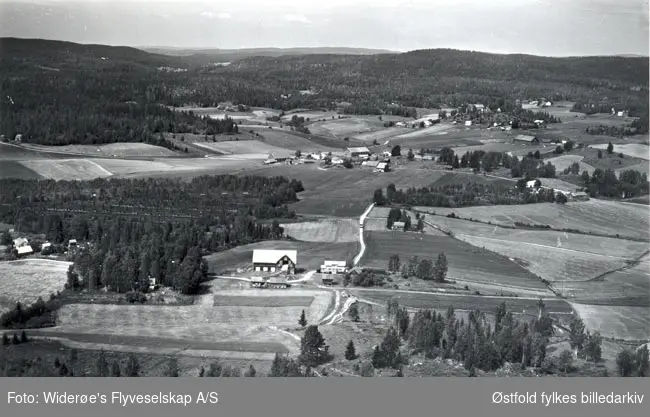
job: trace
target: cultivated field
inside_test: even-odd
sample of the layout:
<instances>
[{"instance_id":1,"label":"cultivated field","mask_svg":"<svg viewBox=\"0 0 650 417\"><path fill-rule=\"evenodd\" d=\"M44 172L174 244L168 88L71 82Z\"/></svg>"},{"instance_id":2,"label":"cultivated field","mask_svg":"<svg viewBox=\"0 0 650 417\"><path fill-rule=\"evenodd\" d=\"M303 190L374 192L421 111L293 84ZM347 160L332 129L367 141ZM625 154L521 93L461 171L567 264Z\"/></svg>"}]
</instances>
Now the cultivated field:
<instances>
[{"instance_id":1,"label":"cultivated field","mask_svg":"<svg viewBox=\"0 0 650 417\"><path fill-rule=\"evenodd\" d=\"M584 202L571 202L566 204L544 203L523 205L470 207L460 208L418 207L420 211L445 215L453 213L465 219L473 218L485 222L514 226L516 222L532 225L548 225L556 229L571 229L583 232L613 236L629 237L647 240L650 223L647 206L610 201L592 199Z\"/></svg>"},{"instance_id":2,"label":"cultivated field","mask_svg":"<svg viewBox=\"0 0 650 417\"><path fill-rule=\"evenodd\" d=\"M285 234L297 240L311 242L355 242L358 240L359 226L359 219L334 219L332 220L325 220L313 222L306 222L283 224Z\"/></svg>"},{"instance_id":3,"label":"cultivated field","mask_svg":"<svg viewBox=\"0 0 650 417\"><path fill-rule=\"evenodd\" d=\"M274 352L296 353L297 346L295 338L278 329L296 326L297 319L304 309L308 321L318 321L325 315L331 303L331 293L327 291L297 289L270 291L249 288L245 283L228 282L223 285L216 279L210 293L201 297L193 306L128 305L71 304L63 306L58 313L57 327L41 331L39 333L64 338L76 343L87 344L104 344L139 348L151 352L164 349L189 354L205 351L214 356L232 358L272 359Z\"/></svg>"},{"instance_id":4,"label":"cultivated field","mask_svg":"<svg viewBox=\"0 0 650 417\"><path fill-rule=\"evenodd\" d=\"M595 305L632 306L650 308L650 264L646 261L631 268L606 274L599 279L586 282L570 282L555 286L560 291L567 297L576 302Z\"/></svg>"},{"instance_id":5,"label":"cultivated field","mask_svg":"<svg viewBox=\"0 0 650 417\"><path fill-rule=\"evenodd\" d=\"M0 262L0 313L11 308L19 301L25 305L33 304L40 296L46 301L52 293L63 290L67 277L67 271L70 263L66 262L40 259L29 259L16 261Z\"/></svg>"},{"instance_id":6,"label":"cultivated field","mask_svg":"<svg viewBox=\"0 0 650 417\"><path fill-rule=\"evenodd\" d=\"M588 254L600 255L614 258L637 259L650 249L650 244L646 243L620 239L556 231L523 229L510 229L467 220L455 219L442 216L435 216L431 215L426 217L426 221L435 225L446 231L451 231L457 238L476 237L497 241L511 242L516 245L531 245L537 247L563 250Z\"/></svg>"},{"instance_id":7,"label":"cultivated field","mask_svg":"<svg viewBox=\"0 0 650 417\"><path fill-rule=\"evenodd\" d=\"M556 248L490 238L461 235L457 235L457 238L474 246L498 253L508 258L537 275L551 282L564 281L583 281L593 279L606 272L621 268L628 264L624 259L573 251L561 248Z\"/></svg>"},{"instance_id":8,"label":"cultivated field","mask_svg":"<svg viewBox=\"0 0 650 417\"><path fill-rule=\"evenodd\" d=\"M114 174L94 161L86 159L60 159L58 160L30 160L20 161L25 167L35 172L42 177L47 179L72 181L75 180L88 180L98 178L106 178Z\"/></svg>"},{"instance_id":9,"label":"cultivated field","mask_svg":"<svg viewBox=\"0 0 650 417\"><path fill-rule=\"evenodd\" d=\"M358 242L335 243L311 242L289 241L267 241L241 246L225 251L212 254L205 257L208 263L210 272L219 274L229 270L234 270L240 268L252 267L252 254L254 249L277 249L298 250L298 256L297 263L299 268L304 268L307 270L316 270L321 266L324 260L346 260L356 255L358 251Z\"/></svg>"},{"instance_id":10,"label":"cultivated field","mask_svg":"<svg viewBox=\"0 0 650 417\"><path fill-rule=\"evenodd\" d=\"M638 171L642 173L645 173L648 177L650 174L650 165L646 162L644 163L640 163L621 168L616 169L617 176L621 174L619 173L626 170L633 170Z\"/></svg>"},{"instance_id":11,"label":"cultivated field","mask_svg":"<svg viewBox=\"0 0 650 417\"><path fill-rule=\"evenodd\" d=\"M585 323L586 329L592 332L598 331L605 337L626 340L645 341L650 340L650 308L646 307L610 306L581 304L577 303L572 303L572 307L576 310Z\"/></svg>"},{"instance_id":12,"label":"cultivated field","mask_svg":"<svg viewBox=\"0 0 650 417\"><path fill-rule=\"evenodd\" d=\"M309 125L309 128L312 133L320 135L327 135L338 138L348 137L365 133L383 130L383 122L376 117L372 119L360 117L352 117L350 118L338 119L314 122Z\"/></svg>"},{"instance_id":13,"label":"cultivated field","mask_svg":"<svg viewBox=\"0 0 650 417\"><path fill-rule=\"evenodd\" d=\"M102 158L107 157L157 157L176 156L179 154L163 147L142 143L110 143L112 144L94 145L80 145L48 146L27 144L23 145L25 148L43 152L67 154L96 157Z\"/></svg>"},{"instance_id":14,"label":"cultivated field","mask_svg":"<svg viewBox=\"0 0 650 417\"><path fill-rule=\"evenodd\" d=\"M642 159L646 160L650 160L650 149L647 144L632 143L627 144L614 144L614 153L622 153L633 157ZM608 146L607 142L602 144L591 145L592 148L605 150Z\"/></svg>"},{"instance_id":15,"label":"cultivated field","mask_svg":"<svg viewBox=\"0 0 650 417\"><path fill-rule=\"evenodd\" d=\"M434 263L440 253L444 253L447 257L449 278L488 284L497 284L507 287L542 290L546 288L544 283L524 268L511 261L507 258L475 247L469 244L447 236L435 236L427 234L408 233L400 231L390 231L380 232L373 231L364 233L367 249L365 254L360 263L365 266L386 268L391 255L398 254L402 263L406 263L412 256L431 259Z\"/></svg>"}]
</instances>

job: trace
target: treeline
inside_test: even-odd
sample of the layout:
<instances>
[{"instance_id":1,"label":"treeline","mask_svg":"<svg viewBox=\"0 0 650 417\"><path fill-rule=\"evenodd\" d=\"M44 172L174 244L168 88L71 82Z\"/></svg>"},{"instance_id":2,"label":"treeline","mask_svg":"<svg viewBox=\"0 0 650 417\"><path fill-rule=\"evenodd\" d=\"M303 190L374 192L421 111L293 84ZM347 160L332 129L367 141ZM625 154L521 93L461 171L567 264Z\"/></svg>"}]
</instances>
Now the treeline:
<instances>
[{"instance_id":1,"label":"treeline","mask_svg":"<svg viewBox=\"0 0 650 417\"><path fill-rule=\"evenodd\" d=\"M12 51L0 64L0 84L3 94L0 110L0 132L9 138L22 132L27 140L43 143L103 143L109 141L145 140L149 132L198 132L210 134L232 129L232 124L222 125L192 116L175 113L164 106L180 106L189 103L202 107L216 105L215 97L235 103L286 110L294 108L321 108L334 109L342 102L351 103L346 112L401 114L412 116L412 108L457 107L465 103L481 103L494 110L510 111L515 108L514 98L546 95L551 100L568 100L587 103L605 96L615 102L647 102L643 88L633 91L633 87L647 87L648 61L642 58L555 58L503 55L451 50L426 50L374 56L319 55L246 58L225 67L196 67L194 57L168 57L150 54L130 48L79 45L58 42L2 39L2 49ZM184 68L184 72L158 71L159 67ZM299 90L314 88L318 94L300 95Z\"/></svg>"},{"instance_id":2,"label":"treeline","mask_svg":"<svg viewBox=\"0 0 650 417\"><path fill-rule=\"evenodd\" d=\"M635 120L628 126L604 125L592 126L585 128L585 133L592 135L604 135L617 137L632 136L638 134L644 134L648 133L648 116L646 115Z\"/></svg>"},{"instance_id":3,"label":"treeline","mask_svg":"<svg viewBox=\"0 0 650 417\"><path fill-rule=\"evenodd\" d=\"M585 170L581 175L581 180L586 190L592 198L600 196L614 198L629 198L641 196L648 194L650 185L648 182L647 174L634 170L625 170L621 171L618 177L615 172L609 169L603 170L597 167L591 175Z\"/></svg>"},{"instance_id":4,"label":"treeline","mask_svg":"<svg viewBox=\"0 0 650 417\"><path fill-rule=\"evenodd\" d=\"M544 201L527 189L523 189L493 184L481 184L468 180L467 182L447 185L417 188L413 187L397 190L394 184L388 185L385 196L382 189L376 189L372 201L379 206L401 205L412 206L449 207L460 207L486 205L505 205L530 204Z\"/></svg>"},{"instance_id":5,"label":"treeline","mask_svg":"<svg viewBox=\"0 0 650 417\"><path fill-rule=\"evenodd\" d=\"M0 198L0 219L15 224L22 233L44 234L54 243L62 243L73 237L89 244L78 250L74 258L74 268L69 272L68 287L72 289L107 287L117 292L146 291L149 286L149 278L155 278L157 283L174 288L186 294L195 293L208 271L201 257L205 254L261 240L282 238L283 231L276 219L270 224L262 224L256 220L295 216L285 204L296 201L296 192L302 190L301 182L282 178L224 176L199 177L188 183L173 179L117 180L97 180L73 183L46 181L0 180L3 192Z\"/></svg>"}]
</instances>

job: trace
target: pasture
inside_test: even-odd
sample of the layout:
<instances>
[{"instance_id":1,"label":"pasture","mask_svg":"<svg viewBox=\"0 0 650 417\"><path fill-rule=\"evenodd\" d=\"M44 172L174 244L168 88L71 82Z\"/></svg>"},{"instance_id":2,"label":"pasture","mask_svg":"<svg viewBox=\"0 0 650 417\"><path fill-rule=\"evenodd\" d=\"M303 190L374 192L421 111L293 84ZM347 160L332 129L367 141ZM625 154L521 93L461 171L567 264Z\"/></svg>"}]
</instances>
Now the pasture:
<instances>
[{"instance_id":1,"label":"pasture","mask_svg":"<svg viewBox=\"0 0 650 417\"><path fill-rule=\"evenodd\" d=\"M312 222L304 222L284 224L281 225L284 229L286 235L291 237L297 240L311 242L355 242L358 240L359 226L359 219L331 219Z\"/></svg>"},{"instance_id":2,"label":"pasture","mask_svg":"<svg viewBox=\"0 0 650 417\"><path fill-rule=\"evenodd\" d=\"M578 163L580 167L579 170L579 175L586 170L591 176L595 168L592 166L584 162L584 156L580 155L568 154L546 159L543 161L546 163L550 163L555 166L556 170L556 174L560 174L566 169L570 168L574 163Z\"/></svg>"},{"instance_id":3,"label":"pasture","mask_svg":"<svg viewBox=\"0 0 650 417\"><path fill-rule=\"evenodd\" d=\"M393 171L385 173L376 173L368 169L350 169L338 168L322 169L315 164L305 165L263 167L246 171L250 175L278 175L300 179L306 190L298 195L300 201L289 206L299 214L310 215L321 215L331 217L359 217L372 200L374 190L378 188L384 188L393 183L399 188L412 186L419 187L430 185L432 181L442 176L444 172L419 169L413 169L407 166L397 168Z\"/></svg>"},{"instance_id":4,"label":"pasture","mask_svg":"<svg viewBox=\"0 0 650 417\"><path fill-rule=\"evenodd\" d=\"M41 152L55 153L104 158L117 157L161 157L178 156L178 152L175 152L163 147L142 143L110 143L112 144L92 145L79 145L49 146L29 144L22 145L26 148Z\"/></svg>"},{"instance_id":5,"label":"pasture","mask_svg":"<svg viewBox=\"0 0 650 417\"><path fill-rule=\"evenodd\" d=\"M543 282L524 268L511 261L506 257L483 250L472 245L447 236L436 236L428 234L409 233L401 231L372 231L364 233L367 249L360 263L364 266L386 268L391 255L398 254L403 265L412 257L416 256L431 259L434 263L440 253L444 253L447 259L448 267L448 278L480 283L500 285L508 287L538 290L546 288Z\"/></svg>"},{"instance_id":6,"label":"pasture","mask_svg":"<svg viewBox=\"0 0 650 417\"><path fill-rule=\"evenodd\" d=\"M293 153L291 150L270 145L261 141L255 140L245 140L241 141L203 142L205 143L197 142L193 145L219 152L225 155L236 154L258 154L267 155L272 153L277 154L274 156L288 156Z\"/></svg>"},{"instance_id":7,"label":"pasture","mask_svg":"<svg viewBox=\"0 0 650 417\"><path fill-rule=\"evenodd\" d=\"M331 243L315 242L288 241L267 241L250 244L237 247L221 252L214 253L209 255L204 258L208 263L210 273L218 274L233 269L252 267L252 255L254 249L277 249L298 250L297 267L309 270L316 270L321 266L324 260L346 260L355 256L358 251L358 242Z\"/></svg>"},{"instance_id":8,"label":"pasture","mask_svg":"<svg viewBox=\"0 0 650 417\"><path fill-rule=\"evenodd\" d=\"M648 161L650 158L650 149L647 144L633 143L628 143L624 144L613 144L613 152L617 154L619 153ZM592 148L597 149L606 150L609 144L605 143L601 143L603 144L591 145Z\"/></svg>"},{"instance_id":9,"label":"pasture","mask_svg":"<svg viewBox=\"0 0 650 417\"><path fill-rule=\"evenodd\" d=\"M44 259L28 259L23 260L0 262L0 313L12 308L18 301L25 305L29 305L37 301L40 296L46 301L52 293L63 290L67 279L67 270L71 263Z\"/></svg>"},{"instance_id":10,"label":"pasture","mask_svg":"<svg viewBox=\"0 0 650 417\"><path fill-rule=\"evenodd\" d=\"M365 142L372 142L377 141L381 144L393 137L403 134L409 131L404 127L393 127L389 128L385 128L381 130L371 131L354 135L352 138Z\"/></svg>"},{"instance_id":11,"label":"pasture","mask_svg":"<svg viewBox=\"0 0 650 417\"><path fill-rule=\"evenodd\" d=\"M51 160L28 160L20 161L26 168L37 173L41 177L47 179L72 181L77 180L86 180L109 177L114 174L103 167L93 160L85 159L53 159Z\"/></svg>"},{"instance_id":12,"label":"pasture","mask_svg":"<svg viewBox=\"0 0 650 417\"><path fill-rule=\"evenodd\" d=\"M291 151L293 153L299 149L302 153L311 152L327 152L340 150L348 142L336 142L332 140L322 141L314 141L310 135L305 136L286 130L274 128L275 129L255 129L259 135L257 139L267 145Z\"/></svg>"},{"instance_id":13,"label":"pasture","mask_svg":"<svg viewBox=\"0 0 650 417\"><path fill-rule=\"evenodd\" d=\"M650 309L646 307L612 306L582 304L573 302L572 306L584 321L586 329L592 332L599 331L603 337L623 340L640 341L646 341L650 340Z\"/></svg>"},{"instance_id":14,"label":"pasture","mask_svg":"<svg viewBox=\"0 0 650 417\"><path fill-rule=\"evenodd\" d=\"M450 306L459 311L469 311L477 309L487 314L493 314L498 305L505 302L508 310L516 314L524 314L536 317L538 298L527 298L520 297L514 298L490 296L429 293L398 292L351 288L347 291L362 299L377 302L385 306L390 298L395 298L401 306L416 309L434 309L442 312L447 310ZM550 314L563 315L572 313L571 306L566 301L559 299L544 299L545 309Z\"/></svg>"},{"instance_id":15,"label":"pasture","mask_svg":"<svg viewBox=\"0 0 650 417\"><path fill-rule=\"evenodd\" d=\"M453 213L465 219L472 218L487 223L515 226L515 222L531 225L548 225L555 229L569 229L608 236L617 236L648 240L648 230L650 226L647 206L602 200L591 199L583 202L570 202L566 204L544 203L521 205L506 205L454 208L430 207L418 207L419 211L445 215Z\"/></svg>"}]
</instances>

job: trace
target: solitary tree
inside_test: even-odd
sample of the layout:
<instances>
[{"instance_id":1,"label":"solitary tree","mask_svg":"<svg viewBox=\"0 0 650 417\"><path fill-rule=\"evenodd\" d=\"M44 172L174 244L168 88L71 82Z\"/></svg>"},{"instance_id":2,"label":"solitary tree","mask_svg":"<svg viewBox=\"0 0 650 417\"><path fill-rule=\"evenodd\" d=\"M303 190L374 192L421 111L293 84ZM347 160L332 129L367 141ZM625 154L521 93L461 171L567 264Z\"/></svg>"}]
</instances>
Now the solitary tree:
<instances>
[{"instance_id":1,"label":"solitary tree","mask_svg":"<svg viewBox=\"0 0 650 417\"><path fill-rule=\"evenodd\" d=\"M613 153L613 149L614 149L613 145L610 141L608 144L607 151L608 154L612 154Z\"/></svg>"},{"instance_id":2,"label":"solitary tree","mask_svg":"<svg viewBox=\"0 0 650 417\"><path fill-rule=\"evenodd\" d=\"M597 155L599 159L603 159L601 158L603 157L602 150L600 150L599 148L598 153Z\"/></svg>"},{"instance_id":3,"label":"solitary tree","mask_svg":"<svg viewBox=\"0 0 650 417\"><path fill-rule=\"evenodd\" d=\"M412 149L409 149L408 154L407 152L407 157L409 161L413 161L415 156Z\"/></svg>"},{"instance_id":4,"label":"solitary tree","mask_svg":"<svg viewBox=\"0 0 650 417\"><path fill-rule=\"evenodd\" d=\"M118 361L114 361L112 364L111 373L111 377L120 377L121 375L121 369Z\"/></svg>"},{"instance_id":5,"label":"solitary tree","mask_svg":"<svg viewBox=\"0 0 650 417\"><path fill-rule=\"evenodd\" d=\"M641 348L637 350L636 356L637 376L642 377L646 377L650 376L650 357L647 343Z\"/></svg>"},{"instance_id":6,"label":"solitary tree","mask_svg":"<svg viewBox=\"0 0 650 417\"><path fill-rule=\"evenodd\" d=\"M573 364L573 354L572 352L568 350L564 350L560 355L558 359L558 366L561 371L565 373L568 372L571 368Z\"/></svg>"},{"instance_id":7,"label":"solitary tree","mask_svg":"<svg viewBox=\"0 0 650 417\"><path fill-rule=\"evenodd\" d=\"M569 326L570 332L569 336L571 349L574 351L574 356L577 357L582 354L582 353L586 339L585 331L585 327L584 323L580 317L574 314Z\"/></svg>"},{"instance_id":8,"label":"solitary tree","mask_svg":"<svg viewBox=\"0 0 650 417\"><path fill-rule=\"evenodd\" d=\"M247 370L244 375L246 377L255 377L257 372L253 365L251 364Z\"/></svg>"},{"instance_id":9,"label":"solitary tree","mask_svg":"<svg viewBox=\"0 0 650 417\"><path fill-rule=\"evenodd\" d=\"M434 269L434 277L435 281L440 282L444 282L446 278L448 267L446 257L444 253L440 253L437 259Z\"/></svg>"},{"instance_id":10,"label":"solitary tree","mask_svg":"<svg viewBox=\"0 0 650 417\"><path fill-rule=\"evenodd\" d=\"M399 255L395 254L390 257L389 262L389 268L388 268L390 272L398 272L400 269L400 260Z\"/></svg>"},{"instance_id":11,"label":"solitary tree","mask_svg":"<svg viewBox=\"0 0 650 417\"><path fill-rule=\"evenodd\" d=\"M5 346L10 344L10 340L7 334L8 333L3 333L2 338L2 345L6 345Z\"/></svg>"},{"instance_id":12,"label":"solitary tree","mask_svg":"<svg viewBox=\"0 0 650 417\"><path fill-rule=\"evenodd\" d=\"M96 372L98 377L105 377L109 376L109 366L107 361L106 354L103 350L100 350L97 360L96 367Z\"/></svg>"},{"instance_id":13,"label":"solitary tree","mask_svg":"<svg viewBox=\"0 0 650 417\"><path fill-rule=\"evenodd\" d=\"M178 361L175 357L171 357L168 362L167 367L164 373L164 376L169 377L179 377L178 362Z\"/></svg>"},{"instance_id":14,"label":"solitary tree","mask_svg":"<svg viewBox=\"0 0 650 417\"><path fill-rule=\"evenodd\" d=\"M351 305L348 312L349 316L352 321L357 322L360 320L359 312L358 308L357 303L355 303Z\"/></svg>"},{"instance_id":15,"label":"solitary tree","mask_svg":"<svg viewBox=\"0 0 650 417\"><path fill-rule=\"evenodd\" d=\"M346 348L345 354L345 358L348 360L352 360L356 359L357 355L356 354L356 350L354 344L352 340L350 340Z\"/></svg>"},{"instance_id":16,"label":"solitary tree","mask_svg":"<svg viewBox=\"0 0 650 417\"><path fill-rule=\"evenodd\" d=\"M635 358L633 353L629 349L625 349L617 355L616 363L619 376L624 377L628 377L633 376L635 365Z\"/></svg>"},{"instance_id":17,"label":"solitary tree","mask_svg":"<svg viewBox=\"0 0 650 417\"><path fill-rule=\"evenodd\" d=\"M587 358L594 362L599 362L602 358L602 336L597 331L592 334L588 334L586 343L585 348L585 353Z\"/></svg>"},{"instance_id":18,"label":"solitary tree","mask_svg":"<svg viewBox=\"0 0 650 417\"><path fill-rule=\"evenodd\" d=\"M28 342L28 339L25 331L23 330L21 333L21 343L24 343Z\"/></svg>"},{"instance_id":19,"label":"solitary tree","mask_svg":"<svg viewBox=\"0 0 650 417\"><path fill-rule=\"evenodd\" d=\"M130 354L128 359L125 372L127 377L139 377L140 375L140 365L136 356L132 353L133 354Z\"/></svg>"},{"instance_id":20,"label":"solitary tree","mask_svg":"<svg viewBox=\"0 0 650 417\"><path fill-rule=\"evenodd\" d=\"M305 317L305 312L306 311L302 310L300 318L298 323L301 327L305 327L307 324L306 315Z\"/></svg>"},{"instance_id":21,"label":"solitary tree","mask_svg":"<svg viewBox=\"0 0 650 417\"><path fill-rule=\"evenodd\" d=\"M329 348L325 343L325 340L315 324L307 327L304 335L301 340L301 353L299 357L299 362L306 366L315 367L329 360L330 359Z\"/></svg>"}]
</instances>

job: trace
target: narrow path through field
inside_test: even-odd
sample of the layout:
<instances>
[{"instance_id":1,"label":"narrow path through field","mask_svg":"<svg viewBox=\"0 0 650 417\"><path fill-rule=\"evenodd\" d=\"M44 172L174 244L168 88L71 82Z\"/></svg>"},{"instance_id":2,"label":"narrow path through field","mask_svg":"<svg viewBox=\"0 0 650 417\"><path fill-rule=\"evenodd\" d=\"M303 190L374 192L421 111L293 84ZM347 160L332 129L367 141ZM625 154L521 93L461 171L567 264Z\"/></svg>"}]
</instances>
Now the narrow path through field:
<instances>
[{"instance_id":1,"label":"narrow path through field","mask_svg":"<svg viewBox=\"0 0 650 417\"><path fill-rule=\"evenodd\" d=\"M371 203L368 207L360 217L359 239L360 245L360 250L358 255L354 258L353 263L355 267L358 264L366 250L366 247L363 236L364 227L364 223L369 214L375 205L375 203Z\"/></svg>"}]
</instances>

